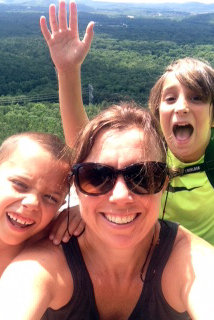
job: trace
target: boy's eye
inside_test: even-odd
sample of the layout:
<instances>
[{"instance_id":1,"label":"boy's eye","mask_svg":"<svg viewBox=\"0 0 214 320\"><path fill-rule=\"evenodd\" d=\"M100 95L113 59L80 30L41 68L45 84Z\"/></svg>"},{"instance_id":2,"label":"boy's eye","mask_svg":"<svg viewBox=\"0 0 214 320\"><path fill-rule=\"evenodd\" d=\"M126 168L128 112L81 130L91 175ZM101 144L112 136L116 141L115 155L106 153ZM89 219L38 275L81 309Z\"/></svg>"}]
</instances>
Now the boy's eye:
<instances>
[{"instance_id":1,"label":"boy's eye","mask_svg":"<svg viewBox=\"0 0 214 320\"><path fill-rule=\"evenodd\" d=\"M28 188L28 186L22 182L18 180L12 180L12 184L16 187L20 188L18 189L27 190Z\"/></svg>"},{"instance_id":2,"label":"boy's eye","mask_svg":"<svg viewBox=\"0 0 214 320\"><path fill-rule=\"evenodd\" d=\"M196 96L192 96L191 99L194 103L195 100L195 102L200 101L202 101L202 98L200 96L194 95Z\"/></svg>"},{"instance_id":3,"label":"boy's eye","mask_svg":"<svg viewBox=\"0 0 214 320\"><path fill-rule=\"evenodd\" d=\"M58 199L54 197L51 195L44 195L44 198L50 203L54 203L54 204L58 203Z\"/></svg>"},{"instance_id":4,"label":"boy's eye","mask_svg":"<svg viewBox=\"0 0 214 320\"><path fill-rule=\"evenodd\" d=\"M176 99L174 96L167 96L167 98L166 96L164 100L169 103L172 103L177 100Z\"/></svg>"}]
</instances>

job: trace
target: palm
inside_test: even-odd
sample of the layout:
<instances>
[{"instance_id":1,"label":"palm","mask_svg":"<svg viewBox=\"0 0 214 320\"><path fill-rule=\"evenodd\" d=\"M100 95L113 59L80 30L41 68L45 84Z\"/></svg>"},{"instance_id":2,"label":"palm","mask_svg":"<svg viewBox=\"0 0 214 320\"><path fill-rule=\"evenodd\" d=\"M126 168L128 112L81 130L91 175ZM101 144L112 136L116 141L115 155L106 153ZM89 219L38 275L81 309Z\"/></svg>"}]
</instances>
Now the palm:
<instances>
[{"instance_id":1,"label":"palm","mask_svg":"<svg viewBox=\"0 0 214 320\"><path fill-rule=\"evenodd\" d=\"M68 68L68 66L73 66L81 64L87 54L88 50L84 43L80 41L78 37L74 37L72 34L71 30L67 30L58 33L54 35L54 38L51 38L48 42L48 44L50 51L52 59L57 69L61 69Z\"/></svg>"}]
</instances>

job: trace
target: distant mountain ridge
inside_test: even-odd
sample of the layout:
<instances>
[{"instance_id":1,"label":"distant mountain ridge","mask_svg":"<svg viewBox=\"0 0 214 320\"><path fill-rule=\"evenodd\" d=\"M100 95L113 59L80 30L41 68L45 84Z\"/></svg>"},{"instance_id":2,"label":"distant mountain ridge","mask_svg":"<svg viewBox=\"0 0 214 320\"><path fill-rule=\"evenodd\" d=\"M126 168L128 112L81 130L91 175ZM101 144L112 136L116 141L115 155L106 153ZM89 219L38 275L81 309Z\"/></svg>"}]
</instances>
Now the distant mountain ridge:
<instances>
[{"instance_id":1,"label":"distant mountain ridge","mask_svg":"<svg viewBox=\"0 0 214 320\"><path fill-rule=\"evenodd\" d=\"M202 13L207 13L214 12L214 4L206 4L198 2L174 3L134 3L130 1L130 3L105 2L89 0L77 0L78 8L84 11L100 11L107 10L108 12L118 10L127 10L125 11L136 9L142 10L165 11L178 11L191 13L195 14ZM58 0L0 0L0 5L15 5L47 7L52 3L58 4Z\"/></svg>"}]
</instances>

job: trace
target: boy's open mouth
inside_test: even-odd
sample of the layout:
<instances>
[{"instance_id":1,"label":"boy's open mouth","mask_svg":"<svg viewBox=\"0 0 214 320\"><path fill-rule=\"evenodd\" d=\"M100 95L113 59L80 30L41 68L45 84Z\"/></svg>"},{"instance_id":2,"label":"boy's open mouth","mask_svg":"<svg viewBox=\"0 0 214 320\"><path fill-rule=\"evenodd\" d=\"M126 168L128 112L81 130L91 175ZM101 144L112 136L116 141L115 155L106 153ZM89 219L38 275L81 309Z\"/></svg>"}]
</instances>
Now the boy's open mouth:
<instances>
[{"instance_id":1,"label":"boy's open mouth","mask_svg":"<svg viewBox=\"0 0 214 320\"><path fill-rule=\"evenodd\" d=\"M7 215L6 213L8 219L12 225L18 228L26 228L31 226L35 224L35 223L36 222L31 219L25 219L22 217L17 215L17 214L9 212L7 212Z\"/></svg>"},{"instance_id":2,"label":"boy's open mouth","mask_svg":"<svg viewBox=\"0 0 214 320\"><path fill-rule=\"evenodd\" d=\"M194 130L193 126L190 124L175 124L173 127L173 131L175 138L179 141L184 141L188 140L191 136Z\"/></svg>"}]
</instances>

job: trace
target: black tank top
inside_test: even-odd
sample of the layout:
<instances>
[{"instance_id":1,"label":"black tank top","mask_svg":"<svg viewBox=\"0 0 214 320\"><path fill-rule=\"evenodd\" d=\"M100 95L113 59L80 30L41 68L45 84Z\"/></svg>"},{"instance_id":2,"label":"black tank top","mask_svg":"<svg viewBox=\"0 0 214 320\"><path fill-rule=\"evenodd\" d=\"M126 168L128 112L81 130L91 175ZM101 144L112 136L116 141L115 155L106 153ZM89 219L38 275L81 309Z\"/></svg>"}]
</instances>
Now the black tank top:
<instances>
[{"instance_id":1,"label":"black tank top","mask_svg":"<svg viewBox=\"0 0 214 320\"><path fill-rule=\"evenodd\" d=\"M190 318L187 312L180 313L173 309L166 301L163 295L161 284L162 273L170 255L177 233L178 225L171 222L165 221L161 223L160 240L154 251L147 270L144 286L138 301L133 311L128 320L188 320ZM94 295L93 286L82 256L77 239L73 236L67 244L62 244L65 256L73 278L74 286L73 296L67 305L58 310L48 309L47 310L41 320L99 320L99 316Z\"/></svg>"}]
</instances>

